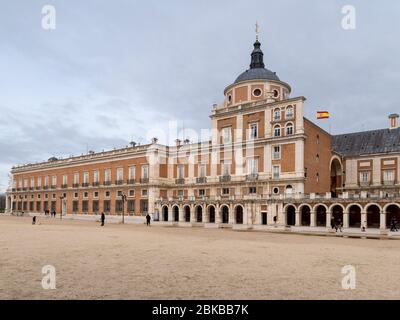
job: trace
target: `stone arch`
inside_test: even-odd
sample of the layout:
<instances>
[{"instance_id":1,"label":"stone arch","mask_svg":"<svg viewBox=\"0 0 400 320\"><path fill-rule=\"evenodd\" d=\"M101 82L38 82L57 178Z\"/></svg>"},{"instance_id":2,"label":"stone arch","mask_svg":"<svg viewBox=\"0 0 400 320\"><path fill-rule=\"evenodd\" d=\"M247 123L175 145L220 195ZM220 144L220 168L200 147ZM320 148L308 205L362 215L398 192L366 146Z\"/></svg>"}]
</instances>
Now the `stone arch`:
<instances>
[{"instance_id":1,"label":"stone arch","mask_svg":"<svg viewBox=\"0 0 400 320\"><path fill-rule=\"evenodd\" d=\"M225 224L229 223L229 212L230 210L228 205L224 204L222 205L221 205L220 209L221 219L222 223L227 223Z\"/></svg>"},{"instance_id":2,"label":"stone arch","mask_svg":"<svg viewBox=\"0 0 400 320\"><path fill-rule=\"evenodd\" d=\"M287 209L289 206L293 206L295 209L296 212L297 208L294 204L290 203L286 204L283 208L283 210L286 214Z\"/></svg>"},{"instance_id":3,"label":"stone arch","mask_svg":"<svg viewBox=\"0 0 400 320\"><path fill-rule=\"evenodd\" d=\"M343 165L341 160L340 157L339 157L335 155L331 158L330 163L330 178L331 176L330 190L333 198L337 197L338 194L342 187L343 181L343 176L342 178L343 172Z\"/></svg>"},{"instance_id":4,"label":"stone arch","mask_svg":"<svg viewBox=\"0 0 400 320\"><path fill-rule=\"evenodd\" d=\"M349 204L348 204L345 210L345 212L349 212L350 207L354 206L358 206L361 212L363 212L364 209L361 204L357 203L351 203Z\"/></svg>"},{"instance_id":5,"label":"stone arch","mask_svg":"<svg viewBox=\"0 0 400 320\"><path fill-rule=\"evenodd\" d=\"M312 207L308 204L301 204L298 209L300 214L300 225L305 226L310 226L311 224L311 213Z\"/></svg>"},{"instance_id":6,"label":"stone arch","mask_svg":"<svg viewBox=\"0 0 400 320\"><path fill-rule=\"evenodd\" d=\"M178 205L174 205L172 208L173 214L173 220L176 222L180 221L179 220L179 207Z\"/></svg>"},{"instance_id":7,"label":"stone arch","mask_svg":"<svg viewBox=\"0 0 400 320\"><path fill-rule=\"evenodd\" d=\"M326 221L327 213L329 210L328 206L324 204L320 203L318 204L316 204L313 208L314 213L315 211L316 217L316 226L321 227L326 227Z\"/></svg>"},{"instance_id":8,"label":"stone arch","mask_svg":"<svg viewBox=\"0 0 400 320\"><path fill-rule=\"evenodd\" d=\"M346 209L349 214L349 227L354 228L360 228L361 226L362 221L361 220L361 214L363 209L362 206L356 203L352 203L354 204L349 204Z\"/></svg>"},{"instance_id":9,"label":"stone arch","mask_svg":"<svg viewBox=\"0 0 400 320\"><path fill-rule=\"evenodd\" d=\"M296 207L293 205L286 205L285 208L286 224L286 225L290 226L294 226L295 225L296 215Z\"/></svg>"},{"instance_id":10,"label":"stone arch","mask_svg":"<svg viewBox=\"0 0 400 320\"><path fill-rule=\"evenodd\" d=\"M184 208L184 218L185 222L190 222L191 220L191 209L189 205L185 205Z\"/></svg>"},{"instance_id":11,"label":"stone arch","mask_svg":"<svg viewBox=\"0 0 400 320\"><path fill-rule=\"evenodd\" d=\"M391 226L392 220L393 219L395 220L397 224L400 222L400 205L396 203L391 203L384 206L384 212L386 212L386 226L389 227Z\"/></svg>"},{"instance_id":12,"label":"stone arch","mask_svg":"<svg viewBox=\"0 0 400 320\"><path fill-rule=\"evenodd\" d=\"M382 206L377 203L369 203L365 205L364 211L367 212L369 207L373 205L377 206L381 212L383 211Z\"/></svg>"},{"instance_id":13,"label":"stone arch","mask_svg":"<svg viewBox=\"0 0 400 320\"><path fill-rule=\"evenodd\" d=\"M343 215L345 211L345 209L343 205L336 203L337 204L333 204L330 206L331 218L331 225L333 222L334 226L336 224L343 224Z\"/></svg>"},{"instance_id":14,"label":"stone arch","mask_svg":"<svg viewBox=\"0 0 400 320\"><path fill-rule=\"evenodd\" d=\"M215 212L216 214L216 209L214 205L208 205L207 210L208 215L208 219L209 223L215 223L216 221Z\"/></svg>"},{"instance_id":15,"label":"stone arch","mask_svg":"<svg viewBox=\"0 0 400 320\"><path fill-rule=\"evenodd\" d=\"M372 203L365 206L365 211L367 215L367 222L368 228L380 228L380 217L382 210L381 206L380 205L375 203Z\"/></svg>"},{"instance_id":16,"label":"stone arch","mask_svg":"<svg viewBox=\"0 0 400 320\"><path fill-rule=\"evenodd\" d=\"M169 209L167 205L164 205L162 208L162 221L168 221L169 213Z\"/></svg>"},{"instance_id":17,"label":"stone arch","mask_svg":"<svg viewBox=\"0 0 400 320\"><path fill-rule=\"evenodd\" d=\"M195 208L196 218L196 222L200 222L199 223L203 222L203 209L202 205L197 205Z\"/></svg>"},{"instance_id":18,"label":"stone arch","mask_svg":"<svg viewBox=\"0 0 400 320\"><path fill-rule=\"evenodd\" d=\"M238 224L243 224L243 212L244 210L242 205L237 205L234 207L235 215L235 223Z\"/></svg>"}]
</instances>

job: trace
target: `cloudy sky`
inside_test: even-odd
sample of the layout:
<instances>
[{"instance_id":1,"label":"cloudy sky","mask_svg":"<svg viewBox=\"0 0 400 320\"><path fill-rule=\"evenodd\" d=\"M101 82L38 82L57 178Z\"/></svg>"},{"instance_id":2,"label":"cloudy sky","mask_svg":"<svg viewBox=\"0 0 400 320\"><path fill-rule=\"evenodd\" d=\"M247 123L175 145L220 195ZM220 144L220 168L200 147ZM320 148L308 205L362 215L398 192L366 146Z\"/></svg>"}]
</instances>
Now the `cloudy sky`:
<instances>
[{"instance_id":1,"label":"cloudy sky","mask_svg":"<svg viewBox=\"0 0 400 320\"><path fill-rule=\"evenodd\" d=\"M63 157L85 153L88 149L98 151L127 145L131 140L146 144L151 129L168 130L169 121L176 121L179 128L192 128L196 130L210 127L209 116L212 104L223 100L222 90L248 67L250 54L255 37L254 25L257 20L261 26L261 41L267 67L292 86L292 96L306 96L306 116L315 120L315 110L325 109L331 112L333 118L319 124L333 133L339 133L388 127L387 114L400 111L400 47L398 39L400 28L400 2L395 0L378 2L349 0L345 1L295 0L273 1L190 1L184 0L154 1L116 0L112 1L0 0L0 191L4 191L8 182L8 173L12 165L40 161L52 156ZM356 8L356 30L342 29L342 7L348 3ZM56 30L42 29L42 7L48 4L56 8Z\"/></svg>"}]
</instances>

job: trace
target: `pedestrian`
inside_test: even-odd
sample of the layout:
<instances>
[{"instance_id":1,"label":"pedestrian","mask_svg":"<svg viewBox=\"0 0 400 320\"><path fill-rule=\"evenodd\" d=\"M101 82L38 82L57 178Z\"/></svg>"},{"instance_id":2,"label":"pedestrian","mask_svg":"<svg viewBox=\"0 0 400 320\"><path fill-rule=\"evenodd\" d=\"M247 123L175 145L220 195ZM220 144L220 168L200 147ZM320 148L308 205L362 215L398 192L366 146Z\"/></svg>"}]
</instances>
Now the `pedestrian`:
<instances>
[{"instance_id":1,"label":"pedestrian","mask_svg":"<svg viewBox=\"0 0 400 320\"><path fill-rule=\"evenodd\" d=\"M101 226L104 226L105 219L105 215L103 211L101 214Z\"/></svg>"},{"instance_id":2,"label":"pedestrian","mask_svg":"<svg viewBox=\"0 0 400 320\"><path fill-rule=\"evenodd\" d=\"M396 224L397 221L396 220L393 216L392 218L391 221L391 227L390 231L394 232L395 231L397 232L398 230Z\"/></svg>"},{"instance_id":3,"label":"pedestrian","mask_svg":"<svg viewBox=\"0 0 400 320\"><path fill-rule=\"evenodd\" d=\"M366 230L366 222L365 220L362 224L361 229L362 232L365 232Z\"/></svg>"},{"instance_id":4,"label":"pedestrian","mask_svg":"<svg viewBox=\"0 0 400 320\"><path fill-rule=\"evenodd\" d=\"M338 228L340 232L343 232L342 227L343 229L343 224L340 218L338 221Z\"/></svg>"},{"instance_id":5,"label":"pedestrian","mask_svg":"<svg viewBox=\"0 0 400 320\"><path fill-rule=\"evenodd\" d=\"M36 223L36 216L33 216L32 221L32 225L35 225Z\"/></svg>"},{"instance_id":6,"label":"pedestrian","mask_svg":"<svg viewBox=\"0 0 400 320\"><path fill-rule=\"evenodd\" d=\"M336 230L336 225L334 217L331 217L331 228L334 229L335 228Z\"/></svg>"},{"instance_id":7,"label":"pedestrian","mask_svg":"<svg viewBox=\"0 0 400 320\"><path fill-rule=\"evenodd\" d=\"M147 213L146 218L146 222L147 226L150 226L151 216L150 217L149 213Z\"/></svg>"}]
</instances>

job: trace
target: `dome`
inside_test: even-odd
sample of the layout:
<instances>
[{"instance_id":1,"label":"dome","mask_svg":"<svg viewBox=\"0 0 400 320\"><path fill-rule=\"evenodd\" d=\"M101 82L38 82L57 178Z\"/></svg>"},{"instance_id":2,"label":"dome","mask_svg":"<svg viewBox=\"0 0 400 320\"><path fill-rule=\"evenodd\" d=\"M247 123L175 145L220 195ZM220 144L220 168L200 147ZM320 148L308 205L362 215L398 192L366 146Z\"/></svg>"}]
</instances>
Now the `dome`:
<instances>
[{"instance_id":1,"label":"dome","mask_svg":"<svg viewBox=\"0 0 400 320\"><path fill-rule=\"evenodd\" d=\"M276 73L269 70L265 68L254 68L245 71L237 77L234 83L242 82L243 81L256 80L260 79L261 80L271 80L280 81L279 77L276 74Z\"/></svg>"}]
</instances>

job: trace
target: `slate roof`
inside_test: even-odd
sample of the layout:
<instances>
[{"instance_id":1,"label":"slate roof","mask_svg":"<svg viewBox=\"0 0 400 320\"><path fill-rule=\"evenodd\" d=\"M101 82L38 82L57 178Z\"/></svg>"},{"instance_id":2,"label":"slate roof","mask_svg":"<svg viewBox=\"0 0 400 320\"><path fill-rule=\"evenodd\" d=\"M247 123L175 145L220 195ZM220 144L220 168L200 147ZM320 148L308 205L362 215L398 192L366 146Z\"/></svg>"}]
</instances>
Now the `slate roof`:
<instances>
[{"instance_id":1,"label":"slate roof","mask_svg":"<svg viewBox=\"0 0 400 320\"><path fill-rule=\"evenodd\" d=\"M245 81L258 79L267 80L271 80L280 81L279 77L276 74L276 73L269 70L265 68L253 68L255 69L251 69L247 70L238 76L234 83Z\"/></svg>"},{"instance_id":2,"label":"slate roof","mask_svg":"<svg viewBox=\"0 0 400 320\"><path fill-rule=\"evenodd\" d=\"M400 128L395 129L384 129L353 133L337 135L332 136L332 150L344 156L351 156L372 154L381 153L400 152Z\"/></svg>"}]
</instances>

